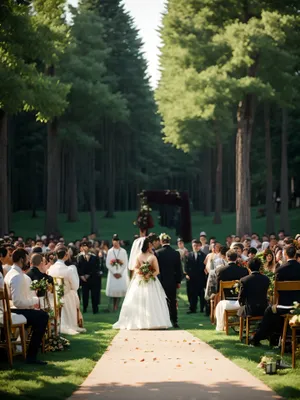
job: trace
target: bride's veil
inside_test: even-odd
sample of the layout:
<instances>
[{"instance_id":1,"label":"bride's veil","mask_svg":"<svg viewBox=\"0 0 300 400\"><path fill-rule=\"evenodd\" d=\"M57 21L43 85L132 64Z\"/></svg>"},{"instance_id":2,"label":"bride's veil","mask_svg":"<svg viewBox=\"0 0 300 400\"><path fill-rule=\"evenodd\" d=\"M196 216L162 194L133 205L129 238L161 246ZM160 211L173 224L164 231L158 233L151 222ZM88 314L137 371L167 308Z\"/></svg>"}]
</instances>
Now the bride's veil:
<instances>
[{"instance_id":1,"label":"bride's veil","mask_svg":"<svg viewBox=\"0 0 300 400\"><path fill-rule=\"evenodd\" d=\"M128 269L131 271L133 271L135 269L137 258L141 252L142 247L145 239L145 237L139 237L141 238L137 238L133 243L130 254L128 265Z\"/></svg>"}]
</instances>

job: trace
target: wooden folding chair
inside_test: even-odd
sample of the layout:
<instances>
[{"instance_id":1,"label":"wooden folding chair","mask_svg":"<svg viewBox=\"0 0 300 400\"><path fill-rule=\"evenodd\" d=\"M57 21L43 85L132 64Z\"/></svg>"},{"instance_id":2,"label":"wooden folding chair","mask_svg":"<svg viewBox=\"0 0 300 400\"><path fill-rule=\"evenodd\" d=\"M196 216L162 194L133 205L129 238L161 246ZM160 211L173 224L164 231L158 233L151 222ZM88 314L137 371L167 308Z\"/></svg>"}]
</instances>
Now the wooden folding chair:
<instances>
[{"instance_id":1,"label":"wooden folding chair","mask_svg":"<svg viewBox=\"0 0 300 400\"><path fill-rule=\"evenodd\" d=\"M240 321L239 338L241 342L243 339L244 329L245 331L245 342L247 346L249 343L250 330L251 326L251 322L257 322L262 320L263 318L263 316L249 316L245 317L240 317Z\"/></svg>"},{"instance_id":2,"label":"wooden folding chair","mask_svg":"<svg viewBox=\"0 0 300 400\"><path fill-rule=\"evenodd\" d=\"M23 321L23 322L14 323L12 318L12 314L10 308L10 304L7 287L5 283L4 285L4 289L0 289L0 301L2 306L3 316L3 321L0 321L0 327L4 334L4 341L0 336L0 348L5 348L7 353L8 360L11 368L13 364L13 356L20 354L26 359L26 347L25 326L27 321L25 317L19 314L15 314L15 317ZM16 340L13 336L13 330L19 329L20 340ZM21 344L22 351L17 353L16 346Z\"/></svg>"},{"instance_id":3,"label":"wooden folding chair","mask_svg":"<svg viewBox=\"0 0 300 400\"><path fill-rule=\"evenodd\" d=\"M279 297L279 292L286 291L300 291L300 281L275 281L274 294L274 304L278 305ZM281 341L281 356L283 356L285 352L286 341L287 337L287 332L289 324L289 322L293 315L289 312L281 316L284 318L284 324L282 336ZM297 338L296 333L297 329L293 330L292 329L292 333L291 337L292 341L292 360L294 360L294 365L295 363L296 344L293 345L293 339L292 335L294 335L295 335L295 337L294 341L296 342Z\"/></svg>"},{"instance_id":4,"label":"wooden folding chair","mask_svg":"<svg viewBox=\"0 0 300 400\"><path fill-rule=\"evenodd\" d=\"M232 317L236 317L237 315L237 310L225 310L224 313L224 319L225 325L224 323L225 329L224 327L227 336L229 333L229 327L239 326L240 325L239 321L235 322L229 322L229 318ZM220 281L220 283L219 296L221 300L228 300L228 296L227 299L226 298L224 290L227 289L234 289L234 287L238 281L236 280L232 280L234 281ZM235 299L237 299L237 296L231 296Z\"/></svg>"}]
</instances>

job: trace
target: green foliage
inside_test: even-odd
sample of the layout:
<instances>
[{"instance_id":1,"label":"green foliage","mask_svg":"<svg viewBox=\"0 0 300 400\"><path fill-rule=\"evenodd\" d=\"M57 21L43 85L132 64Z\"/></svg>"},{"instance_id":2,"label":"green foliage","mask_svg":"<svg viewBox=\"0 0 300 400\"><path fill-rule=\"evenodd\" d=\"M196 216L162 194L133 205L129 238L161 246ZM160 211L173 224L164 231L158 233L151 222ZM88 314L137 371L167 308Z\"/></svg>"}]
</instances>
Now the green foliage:
<instances>
[{"instance_id":1,"label":"green foliage","mask_svg":"<svg viewBox=\"0 0 300 400\"><path fill-rule=\"evenodd\" d=\"M71 139L81 145L90 146L94 146L96 143L95 134L101 143L101 137L99 134L99 128L104 118L109 118L115 121L125 121L128 115L127 103L120 92L115 91L111 82L107 65L107 61L111 51L105 41L105 32L102 18L83 7L78 10L73 8L73 25L71 31L71 44L63 58L58 72L64 82L73 84L69 96L69 106L62 120L62 134L65 139Z\"/></svg>"},{"instance_id":2,"label":"green foliage","mask_svg":"<svg viewBox=\"0 0 300 400\"><path fill-rule=\"evenodd\" d=\"M213 144L215 131L213 121L221 123L220 131L227 136L233 132L232 109L237 107L238 102L248 95L253 95L260 101L273 99L283 104L291 101L295 93L295 83L298 79L295 74L299 59L295 49L295 34L298 34L300 20L298 13L290 14L294 9L294 2L288 2L285 6L272 2L248 1L248 9L239 2L232 1L231 3L213 0L191 1L169 0L168 10L164 18L161 32L163 43L161 59L162 77L156 96L160 113L163 117L165 140L187 151L192 147Z\"/></svg>"},{"instance_id":3,"label":"green foliage","mask_svg":"<svg viewBox=\"0 0 300 400\"><path fill-rule=\"evenodd\" d=\"M47 76L40 70L39 65L47 62L55 52L51 45L53 38L51 35L45 35L46 27L43 22L38 20L37 16L32 16L28 5L17 4L15 1L6 1L5 15L0 24L0 109L12 114L22 111L36 111L37 120L47 120L56 115L60 115L66 106L66 97L69 87L60 83L57 79Z\"/></svg>"}]
</instances>

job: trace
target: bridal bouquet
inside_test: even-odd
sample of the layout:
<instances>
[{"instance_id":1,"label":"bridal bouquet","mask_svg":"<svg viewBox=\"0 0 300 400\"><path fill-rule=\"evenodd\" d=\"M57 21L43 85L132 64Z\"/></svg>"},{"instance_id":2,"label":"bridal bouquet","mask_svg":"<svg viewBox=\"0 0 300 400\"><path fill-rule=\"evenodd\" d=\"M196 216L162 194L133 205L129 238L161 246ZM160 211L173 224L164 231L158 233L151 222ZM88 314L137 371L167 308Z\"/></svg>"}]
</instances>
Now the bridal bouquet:
<instances>
[{"instance_id":1,"label":"bridal bouquet","mask_svg":"<svg viewBox=\"0 0 300 400\"><path fill-rule=\"evenodd\" d=\"M147 283L151 280L155 281L156 279L154 275L155 269L149 262L143 262L138 268L137 266L138 272L138 276L139 274L142 279L141 279L140 283L143 282Z\"/></svg>"},{"instance_id":2,"label":"bridal bouquet","mask_svg":"<svg viewBox=\"0 0 300 400\"><path fill-rule=\"evenodd\" d=\"M117 269L121 266L123 265L123 261L119 259L115 259L111 260L110 264L112 267L116 267Z\"/></svg>"}]
</instances>

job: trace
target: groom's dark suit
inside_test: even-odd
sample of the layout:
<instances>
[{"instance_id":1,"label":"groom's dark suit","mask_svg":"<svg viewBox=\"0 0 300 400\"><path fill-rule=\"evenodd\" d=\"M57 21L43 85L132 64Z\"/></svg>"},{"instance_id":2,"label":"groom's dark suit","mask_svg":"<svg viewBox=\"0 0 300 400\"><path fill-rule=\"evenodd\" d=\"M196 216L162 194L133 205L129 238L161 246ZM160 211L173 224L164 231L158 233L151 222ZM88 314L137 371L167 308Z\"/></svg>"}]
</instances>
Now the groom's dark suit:
<instances>
[{"instance_id":1,"label":"groom's dark suit","mask_svg":"<svg viewBox=\"0 0 300 400\"><path fill-rule=\"evenodd\" d=\"M170 318L173 324L173 325L177 324L178 318L177 319L176 297L176 293L177 285L181 283L182 277L180 254L169 245L164 245L161 249L157 250L156 255L158 260L160 271L160 280L169 301L169 306Z\"/></svg>"}]
</instances>

